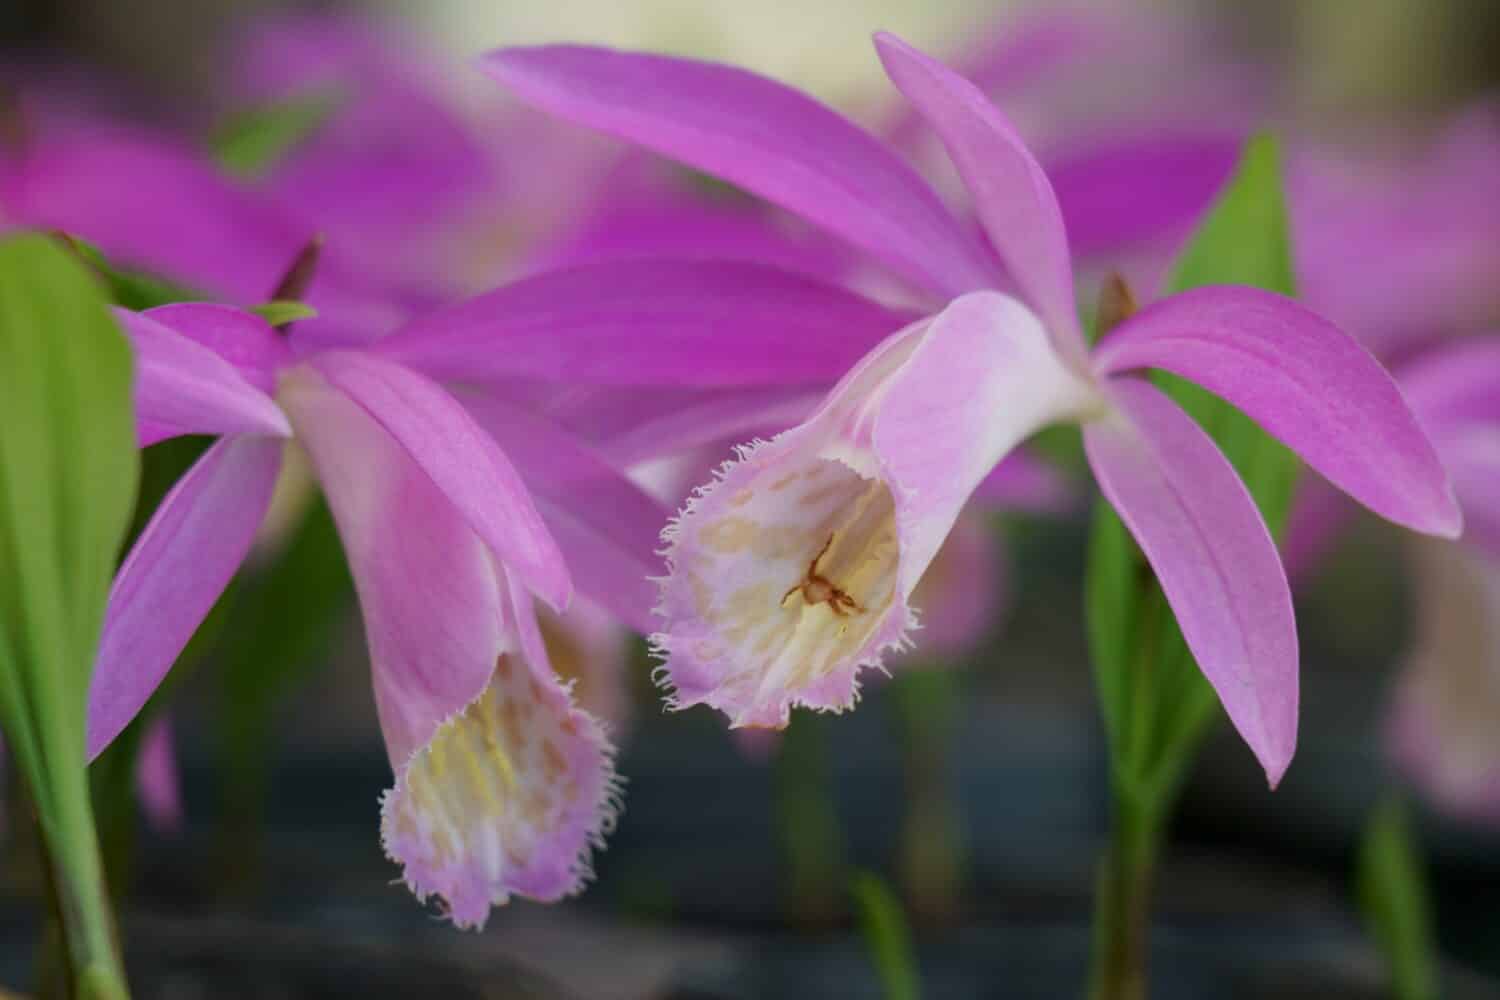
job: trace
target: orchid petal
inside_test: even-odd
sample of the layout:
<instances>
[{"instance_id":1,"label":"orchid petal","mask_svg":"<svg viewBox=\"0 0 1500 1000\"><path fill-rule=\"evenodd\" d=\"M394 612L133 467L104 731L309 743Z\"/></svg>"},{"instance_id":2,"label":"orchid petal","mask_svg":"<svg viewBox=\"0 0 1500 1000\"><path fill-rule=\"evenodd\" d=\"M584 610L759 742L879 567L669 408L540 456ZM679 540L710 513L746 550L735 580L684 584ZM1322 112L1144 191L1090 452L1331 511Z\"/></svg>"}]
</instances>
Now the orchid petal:
<instances>
[{"instance_id":1,"label":"orchid petal","mask_svg":"<svg viewBox=\"0 0 1500 1000\"><path fill-rule=\"evenodd\" d=\"M1095 350L1095 367L1108 374L1155 366L1182 376L1225 398L1298 454L1329 481L1384 518L1420 531L1451 538L1459 532L1462 520L1438 456L1390 376L1364 348L1333 325L1288 299L1250 287L1229 286L1195 289L1152 304L1116 328Z\"/></svg>"},{"instance_id":2,"label":"orchid petal","mask_svg":"<svg viewBox=\"0 0 1500 1000\"><path fill-rule=\"evenodd\" d=\"M281 463L282 442L265 436L222 439L210 448L166 496L118 572L111 594L89 693L87 749L91 760L113 740L148 701L246 556L268 506Z\"/></svg>"},{"instance_id":3,"label":"orchid petal","mask_svg":"<svg viewBox=\"0 0 1500 1000\"><path fill-rule=\"evenodd\" d=\"M572 407L557 416L589 440L616 465L627 466L662 456L675 456L705 446L777 433L803 420L816 406L826 392L804 387L760 389L700 390L616 391Z\"/></svg>"},{"instance_id":4,"label":"orchid petal","mask_svg":"<svg viewBox=\"0 0 1500 1000\"><path fill-rule=\"evenodd\" d=\"M1071 260L1062 214L1047 177L1012 126L973 84L891 34L877 34L876 45L887 75L937 132L975 201L975 208L998 255L1028 303L1037 310L1065 357L1076 363L1086 358L1086 349L1076 311Z\"/></svg>"},{"instance_id":5,"label":"orchid petal","mask_svg":"<svg viewBox=\"0 0 1500 1000\"><path fill-rule=\"evenodd\" d=\"M732 182L829 230L931 292L947 296L992 285L991 270L980 247L964 233L926 182L882 144L830 109L780 84L739 69L684 59L577 46L502 49L485 57L482 68L529 103L571 120L625 139Z\"/></svg>"},{"instance_id":6,"label":"orchid petal","mask_svg":"<svg viewBox=\"0 0 1500 1000\"><path fill-rule=\"evenodd\" d=\"M518 633L507 574L490 548L412 454L361 405L302 369L282 387L335 517L357 588L368 641L378 714L397 782L382 801L382 841L418 898L439 893L458 926L482 926L490 907L518 894L549 901L576 890L587 873L587 850L608 821L613 784L608 750L594 721L573 707L544 664L532 663Z\"/></svg>"},{"instance_id":7,"label":"orchid petal","mask_svg":"<svg viewBox=\"0 0 1500 1000\"><path fill-rule=\"evenodd\" d=\"M874 344L912 318L811 278L747 262L650 260L614 262L537 275L455 305L433 311L373 346L376 352L438 378L476 382L515 377L612 384L688 386L759 386L833 381Z\"/></svg>"},{"instance_id":8,"label":"orchid petal","mask_svg":"<svg viewBox=\"0 0 1500 1000\"><path fill-rule=\"evenodd\" d=\"M660 531L671 515L669 511L573 436L542 417L513 406L491 395L467 394L461 400L479 425L497 441L525 476L541 512L569 565L583 571L577 580L577 588L634 629L649 633L653 626L651 611L657 598L653 579L660 576L664 566L656 550Z\"/></svg>"},{"instance_id":9,"label":"orchid petal","mask_svg":"<svg viewBox=\"0 0 1500 1000\"><path fill-rule=\"evenodd\" d=\"M1446 427L1457 424L1486 423L1500 426L1500 334L1451 341L1401 366L1397 373L1404 396L1430 433L1437 435Z\"/></svg>"},{"instance_id":10,"label":"orchid petal","mask_svg":"<svg viewBox=\"0 0 1500 1000\"><path fill-rule=\"evenodd\" d=\"M1130 530L1154 570L1189 647L1234 724L1262 765L1273 788L1279 782L1295 750L1298 700L1298 650L1289 586L1272 538L1243 482L1206 432L1149 382L1119 377L1109 385L1119 412L1084 425L1084 442L1089 462L1104 494Z\"/></svg>"},{"instance_id":11,"label":"orchid petal","mask_svg":"<svg viewBox=\"0 0 1500 1000\"><path fill-rule=\"evenodd\" d=\"M735 725L783 727L793 704L842 711L854 702L860 668L879 664L884 653L904 645L912 620L909 598L977 485L1018 441L1049 422L1077 417L1100 404L1092 386L1061 361L1035 314L1008 296L985 291L960 297L938 316L895 334L856 365L808 420L768 441L745 449L693 498L667 534L670 573L662 588L663 631L655 637L676 708L703 702L727 713Z\"/></svg>"},{"instance_id":12,"label":"orchid petal","mask_svg":"<svg viewBox=\"0 0 1500 1000\"><path fill-rule=\"evenodd\" d=\"M563 558L534 506L527 487L499 446L445 390L418 373L365 352L333 351L318 356L310 363L331 385L357 403L395 439L463 515L501 561L517 570L532 588L557 610L567 605L573 589ZM300 434L309 430L299 424Z\"/></svg>"},{"instance_id":13,"label":"orchid petal","mask_svg":"<svg viewBox=\"0 0 1500 1000\"><path fill-rule=\"evenodd\" d=\"M260 316L240 308L216 303L179 303L146 310L143 315L208 348L234 366L245 379L267 394L275 393L275 372L290 360L291 352L283 337Z\"/></svg>"},{"instance_id":14,"label":"orchid petal","mask_svg":"<svg viewBox=\"0 0 1500 1000\"><path fill-rule=\"evenodd\" d=\"M257 434L288 437L292 431L278 405L263 391L250 383L230 362L149 315L116 308L115 314L132 345L136 360L134 395L140 443L142 448L163 439L184 434Z\"/></svg>"}]
</instances>

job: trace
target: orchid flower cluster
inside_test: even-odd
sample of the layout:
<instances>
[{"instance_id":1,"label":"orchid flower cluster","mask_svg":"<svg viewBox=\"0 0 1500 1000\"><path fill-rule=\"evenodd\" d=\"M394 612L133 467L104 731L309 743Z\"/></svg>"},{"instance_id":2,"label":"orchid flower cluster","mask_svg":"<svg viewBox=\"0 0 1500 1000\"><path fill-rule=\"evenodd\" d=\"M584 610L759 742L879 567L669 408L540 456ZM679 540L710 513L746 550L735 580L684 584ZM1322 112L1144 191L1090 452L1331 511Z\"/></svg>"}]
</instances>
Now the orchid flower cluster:
<instances>
[{"instance_id":1,"label":"orchid flower cluster","mask_svg":"<svg viewBox=\"0 0 1500 1000\"><path fill-rule=\"evenodd\" d=\"M135 351L139 445L187 434L215 440L157 509L116 576L89 698L88 753L96 756L139 714L254 546L288 462L305 456L333 513L359 596L378 714L395 781L381 803L381 840L418 898L438 897L457 926L476 926L513 895L552 901L580 890L622 798L609 730L618 710L576 697L565 674L618 678L619 631L650 634L669 707L712 706L735 728L784 728L794 707L840 712L856 705L863 676L940 634L944 619L983 625L993 605L971 599L987 569L944 574L939 561L973 548L966 520L985 501L1009 508L1057 505L1063 487L1018 446L1048 425L1079 427L1092 476L1148 559L1196 660L1274 787L1297 747L1298 652L1290 588L1279 552L1250 493L1212 439L1148 377L1160 370L1195 382L1239 408L1337 488L1384 519L1434 538L1456 539L1463 521L1449 475L1482 533L1496 527L1494 386L1495 358L1412 371L1406 394L1364 345L1307 305L1251 287L1211 287L1145 302L1091 344L1081 319L1076 276L1115 247L1079 215L1085 177L1117 176L1123 159L1152 191L1176 184L1161 158L1113 149L1055 183L999 108L970 80L895 37L877 35L877 56L914 118L939 140L979 226L954 211L894 146L792 88L733 67L571 45L501 50L483 58L483 71L529 105L727 182L759 199L713 204L672 195L663 163L521 115L506 124L560 138L537 162L573 169L599 208L590 224L507 268L531 273L487 291L473 275L475 205L505 205L495 144L434 105L422 74L370 36L283 46L246 60L240 91L263 98L338 88L350 73L378 81L264 179L236 182L178 141L36 107L24 143L0 172L0 210L15 225L63 230L97 245L109 260L163 274L216 300L115 312ZM641 485L643 463L686 456L695 469L732 442L739 450L680 504ZM414 154L399 177L368 174L364 143L373 131ZM291 286L318 312L277 326L248 306ZM608 664L566 668L545 632L560 628L603 639L570 646ZM1163 233L1202 206L1162 209ZM1426 718L1410 728L1458 738L1455 727ZM1423 647L1417 674L1435 671L1441 650ZM1464 708L1416 699L1429 714Z\"/></svg>"}]
</instances>

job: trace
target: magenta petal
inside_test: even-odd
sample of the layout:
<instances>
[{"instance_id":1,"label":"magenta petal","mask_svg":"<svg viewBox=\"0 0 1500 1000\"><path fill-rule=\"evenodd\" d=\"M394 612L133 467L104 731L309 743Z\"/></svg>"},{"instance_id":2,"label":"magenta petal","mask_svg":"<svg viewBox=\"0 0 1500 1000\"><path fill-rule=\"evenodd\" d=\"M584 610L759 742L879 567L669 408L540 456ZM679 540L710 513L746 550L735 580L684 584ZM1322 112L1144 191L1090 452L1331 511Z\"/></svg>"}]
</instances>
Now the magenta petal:
<instances>
[{"instance_id":1,"label":"magenta petal","mask_svg":"<svg viewBox=\"0 0 1500 1000\"><path fill-rule=\"evenodd\" d=\"M163 501L118 572L112 589L89 693L87 747L91 759L104 749L145 705L245 557L267 508L281 463L282 441L261 436L223 439L208 450Z\"/></svg>"},{"instance_id":2,"label":"magenta petal","mask_svg":"<svg viewBox=\"0 0 1500 1000\"><path fill-rule=\"evenodd\" d=\"M962 230L924 180L882 144L830 109L783 85L739 69L690 60L578 46L502 49L483 58L483 69L532 104L573 121L619 136L739 185L828 229L927 289L947 297L993 284L981 249Z\"/></svg>"},{"instance_id":3,"label":"magenta petal","mask_svg":"<svg viewBox=\"0 0 1500 1000\"><path fill-rule=\"evenodd\" d=\"M311 363L335 388L356 402L392 436L456 507L502 562L516 570L531 588L560 611L571 598L572 586L563 558L531 500L530 492L506 455L453 397L432 381L400 365L361 352L334 351L319 356Z\"/></svg>"},{"instance_id":4,"label":"magenta petal","mask_svg":"<svg viewBox=\"0 0 1500 1000\"><path fill-rule=\"evenodd\" d=\"M1086 453L1102 491L1133 534L1154 570L1188 645L1236 727L1263 766L1272 788L1279 782L1295 751L1298 701L1298 646L1289 587L1275 545L1250 495L1227 459L1199 426L1159 390L1140 379L1120 378L1111 381L1111 392L1121 412L1084 425Z\"/></svg>"},{"instance_id":5,"label":"magenta petal","mask_svg":"<svg viewBox=\"0 0 1500 1000\"><path fill-rule=\"evenodd\" d=\"M1399 367L1397 374L1404 396L1430 433L1437 435L1447 426L1478 423L1500 425L1500 333L1448 342Z\"/></svg>"},{"instance_id":6,"label":"magenta petal","mask_svg":"<svg viewBox=\"0 0 1500 1000\"><path fill-rule=\"evenodd\" d=\"M651 260L607 263L541 274L424 316L376 345L374 350L437 378L471 382L513 377L613 384L692 386L758 386L832 381L888 334L904 325L910 317L814 279L747 262Z\"/></svg>"},{"instance_id":7,"label":"magenta petal","mask_svg":"<svg viewBox=\"0 0 1500 1000\"><path fill-rule=\"evenodd\" d=\"M568 563L579 570L577 589L633 628L648 634L655 627L651 612L657 600L654 579L662 574L665 566L657 552L659 535L672 513L581 442L551 422L490 395L468 394L461 399L480 426L492 435L526 477L538 507Z\"/></svg>"},{"instance_id":8,"label":"magenta petal","mask_svg":"<svg viewBox=\"0 0 1500 1000\"><path fill-rule=\"evenodd\" d=\"M146 310L143 315L208 348L233 365L245 379L267 394L275 393L275 372L290 360L292 353L282 335L261 317L252 312L232 306L214 303L179 303Z\"/></svg>"},{"instance_id":9,"label":"magenta petal","mask_svg":"<svg viewBox=\"0 0 1500 1000\"><path fill-rule=\"evenodd\" d=\"M1462 519L1438 457L1391 377L1358 342L1305 308L1281 296L1248 287L1200 288L1154 303L1115 329L1095 350L1096 367L1107 374L1155 366L1183 376L1224 397L1293 450L1332 483L1386 519L1425 532L1453 538L1460 530Z\"/></svg>"},{"instance_id":10,"label":"magenta petal","mask_svg":"<svg viewBox=\"0 0 1500 1000\"><path fill-rule=\"evenodd\" d=\"M876 45L888 76L935 129L974 199L976 210L997 253L1029 304L1040 313L1060 352L1075 363L1087 354L1077 316L1068 243L1060 208L1046 175L1009 122L974 85L891 34L877 34Z\"/></svg>"},{"instance_id":11,"label":"magenta petal","mask_svg":"<svg viewBox=\"0 0 1500 1000\"><path fill-rule=\"evenodd\" d=\"M132 344L136 360L134 396L140 442L143 447L169 437L186 434L258 434L287 437L292 431L278 405L263 391L250 383L229 361L148 315L117 308L114 313Z\"/></svg>"}]
</instances>

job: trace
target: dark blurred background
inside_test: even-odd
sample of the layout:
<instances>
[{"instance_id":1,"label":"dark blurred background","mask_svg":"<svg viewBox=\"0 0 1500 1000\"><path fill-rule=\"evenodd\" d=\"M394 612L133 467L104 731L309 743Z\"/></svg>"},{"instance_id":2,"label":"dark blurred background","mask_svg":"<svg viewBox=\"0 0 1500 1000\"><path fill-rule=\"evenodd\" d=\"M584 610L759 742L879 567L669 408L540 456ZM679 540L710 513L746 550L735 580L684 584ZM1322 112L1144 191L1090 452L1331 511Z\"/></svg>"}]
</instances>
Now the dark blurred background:
<instances>
[{"instance_id":1,"label":"dark blurred background","mask_svg":"<svg viewBox=\"0 0 1500 1000\"><path fill-rule=\"evenodd\" d=\"M1008 542L1011 607L976 650L948 664L918 663L871 687L858 712L840 718L799 715L780 746L746 750L707 709L662 714L643 646L632 649L630 687L638 705L618 765L628 780L625 811L585 895L554 907L512 902L479 935L455 932L414 903L379 850L376 801L390 779L369 694L357 617L351 607L337 620L335 649L286 685L262 740L225 740L226 682L211 653L171 693L186 822L170 835L133 825L117 892L141 997L422 996L650 997L879 996L879 987L846 890L851 870L879 872L905 899L927 997L1076 996L1084 981L1094 870L1107 825L1107 769L1081 629L1085 518L1003 517L989 525ZM1361 521L1298 590L1304 683L1299 753L1282 787L1272 795L1247 748L1221 724L1194 770L1172 830L1158 897L1153 966L1158 997L1383 996L1382 964L1360 927L1353 888L1355 846L1372 806L1400 782L1386 762L1381 735L1395 673L1411 638L1407 557L1394 528ZM571 38L691 52L753 66L856 109L887 92L867 40L870 29L889 28L942 52L1019 6L977 2L528 2L383 4L458 60L499 44ZM1500 5L1489 0L1231 1L1177 5L1191 17L1221 27L1249 57L1272 67L1285 92L1282 113L1304 131L1436 116L1500 85ZM175 121L203 114L224 34L262 4L209 0L7 0L0 8L0 45L12 65L61 61L111 81L111 96L136 112ZM1432 877L1439 943L1452 996L1500 996L1500 831L1419 805L1416 814ZM0 909L0 982L27 983L38 913L27 823L6 821L6 901Z\"/></svg>"}]
</instances>

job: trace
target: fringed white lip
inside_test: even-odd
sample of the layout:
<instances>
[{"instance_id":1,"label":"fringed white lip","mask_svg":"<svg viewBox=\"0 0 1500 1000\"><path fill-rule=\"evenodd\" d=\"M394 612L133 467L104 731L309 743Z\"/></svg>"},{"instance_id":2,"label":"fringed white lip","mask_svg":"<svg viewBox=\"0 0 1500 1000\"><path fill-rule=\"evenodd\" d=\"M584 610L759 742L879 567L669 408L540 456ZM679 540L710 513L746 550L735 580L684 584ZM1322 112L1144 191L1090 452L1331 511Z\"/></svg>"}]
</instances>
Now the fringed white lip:
<instances>
[{"instance_id":1,"label":"fringed white lip","mask_svg":"<svg viewBox=\"0 0 1500 1000\"><path fill-rule=\"evenodd\" d=\"M993 292L963 297L938 317L902 330L879 345L850 371L809 420L771 440L743 448L690 502L664 534L668 567L658 610L666 625L653 641L663 658L660 678L676 708L705 703L726 713L734 726L783 727L794 704L839 712L857 700L859 671L905 645L915 622L909 598L975 487L1013 446L1041 425L1100 406L1095 388L1060 361L1036 318L1017 302Z\"/></svg>"}]
</instances>

